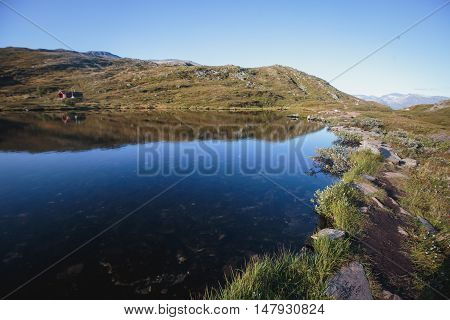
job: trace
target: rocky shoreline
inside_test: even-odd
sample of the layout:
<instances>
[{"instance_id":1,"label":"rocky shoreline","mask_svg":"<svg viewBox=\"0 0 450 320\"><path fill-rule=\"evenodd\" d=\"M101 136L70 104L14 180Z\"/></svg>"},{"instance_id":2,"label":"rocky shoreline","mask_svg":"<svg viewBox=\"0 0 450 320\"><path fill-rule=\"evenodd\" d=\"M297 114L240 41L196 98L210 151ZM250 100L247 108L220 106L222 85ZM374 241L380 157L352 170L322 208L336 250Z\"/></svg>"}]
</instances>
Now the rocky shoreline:
<instances>
[{"instance_id":1,"label":"rocky shoreline","mask_svg":"<svg viewBox=\"0 0 450 320\"><path fill-rule=\"evenodd\" d=\"M393 277L401 278L409 275L413 272L411 262L404 250L409 236L407 230L409 225L419 222L430 235L435 234L436 230L429 221L422 217L413 215L399 204L399 199L401 195L396 186L398 182L409 178L408 170L418 166L418 160L410 158L401 158L392 147L383 141L381 134L356 127L337 125L331 125L323 118L308 116L308 121L318 121L323 122L335 133L343 132L361 137L360 145L353 150L363 150L367 149L383 158L383 167L376 176L362 175L354 185L363 194L366 202L360 209L361 214L366 216L370 222L365 226L361 237L351 237L366 249L367 258L371 262L364 267L364 261L354 260L344 265L332 276L327 280L326 294L335 299L349 300L358 299L373 299L375 294L377 299L397 300L402 299L399 294L392 293L393 287L385 288L378 286L374 291L369 282L365 269L371 269L378 274L378 278L386 280ZM325 228L314 234L312 238L325 237L331 240L339 239L345 236L345 232L337 229ZM390 228L385 227L390 224Z\"/></svg>"}]
</instances>

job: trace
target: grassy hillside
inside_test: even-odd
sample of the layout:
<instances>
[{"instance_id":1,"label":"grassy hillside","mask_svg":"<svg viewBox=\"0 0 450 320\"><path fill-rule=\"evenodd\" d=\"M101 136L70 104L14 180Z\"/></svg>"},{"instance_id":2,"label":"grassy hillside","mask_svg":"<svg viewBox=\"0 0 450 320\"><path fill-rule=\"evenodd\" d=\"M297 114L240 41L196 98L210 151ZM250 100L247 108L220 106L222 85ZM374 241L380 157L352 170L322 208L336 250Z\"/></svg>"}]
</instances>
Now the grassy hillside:
<instances>
[{"instance_id":1,"label":"grassy hillside","mask_svg":"<svg viewBox=\"0 0 450 320\"><path fill-rule=\"evenodd\" d=\"M325 81L294 69L277 65L257 68L243 68L231 65L214 67L200 66L160 65L149 61L126 59L108 59L65 50L34 50L18 48L2 48L0 52L0 109L43 107L49 109L61 107L63 103L55 98L59 89L83 91L85 100L80 104L103 108L133 110L186 108L193 109L286 109L302 107L314 108L318 105L328 108L342 108L368 106L375 106L376 104L363 102L334 88Z\"/></svg>"},{"instance_id":2,"label":"grassy hillside","mask_svg":"<svg viewBox=\"0 0 450 320\"><path fill-rule=\"evenodd\" d=\"M387 129L394 130L401 129L418 134L433 134L441 132L445 132L448 134L450 126L450 99L436 104L419 105L400 110L385 110L379 109L367 110L364 115L382 120L387 128Z\"/></svg>"}]
</instances>

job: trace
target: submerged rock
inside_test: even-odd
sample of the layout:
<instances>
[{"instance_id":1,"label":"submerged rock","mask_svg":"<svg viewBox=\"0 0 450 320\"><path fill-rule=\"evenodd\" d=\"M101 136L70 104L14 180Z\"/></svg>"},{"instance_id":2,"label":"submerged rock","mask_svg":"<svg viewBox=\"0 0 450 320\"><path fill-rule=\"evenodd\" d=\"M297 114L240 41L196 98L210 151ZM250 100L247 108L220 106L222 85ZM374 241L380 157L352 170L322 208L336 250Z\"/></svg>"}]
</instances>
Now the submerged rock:
<instances>
[{"instance_id":1,"label":"submerged rock","mask_svg":"<svg viewBox=\"0 0 450 320\"><path fill-rule=\"evenodd\" d=\"M347 266L342 267L337 273L328 280L327 287L325 291L326 294L338 300L372 300L373 298L370 289L369 283L367 279L362 265L358 262L354 261Z\"/></svg>"},{"instance_id":2,"label":"submerged rock","mask_svg":"<svg viewBox=\"0 0 450 320\"><path fill-rule=\"evenodd\" d=\"M311 238L316 239L323 237L326 237L331 240L335 240L341 238L345 236L345 232L341 230L333 229L329 228L325 228L316 233L311 236Z\"/></svg>"}]
</instances>

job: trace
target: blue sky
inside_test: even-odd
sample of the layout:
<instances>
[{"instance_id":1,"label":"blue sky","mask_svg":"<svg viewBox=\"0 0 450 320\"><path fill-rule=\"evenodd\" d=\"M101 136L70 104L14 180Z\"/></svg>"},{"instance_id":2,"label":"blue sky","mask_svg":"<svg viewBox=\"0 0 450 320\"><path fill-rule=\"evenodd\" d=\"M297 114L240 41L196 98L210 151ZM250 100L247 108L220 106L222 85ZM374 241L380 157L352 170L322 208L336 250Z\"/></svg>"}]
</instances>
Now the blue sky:
<instances>
[{"instance_id":1,"label":"blue sky","mask_svg":"<svg viewBox=\"0 0 450 320\"><path fill-rule=\"evenodd\" d=\"M448 0L373 1L282 1L132 1L48 1L0 0L7 3L42 27L61 39L77 51L104 50L126 57L147 59L175 58L192 60L202 64L211 65L233 64L247 67L277 64L290 66L325 79L329 80ZM382 94L394 92L450 96L450 4L379 52L332 83L339 89L352 94ZM12 46L54 49L63 46L0 3L0 47Z\"/></svg>"}]
</instances>

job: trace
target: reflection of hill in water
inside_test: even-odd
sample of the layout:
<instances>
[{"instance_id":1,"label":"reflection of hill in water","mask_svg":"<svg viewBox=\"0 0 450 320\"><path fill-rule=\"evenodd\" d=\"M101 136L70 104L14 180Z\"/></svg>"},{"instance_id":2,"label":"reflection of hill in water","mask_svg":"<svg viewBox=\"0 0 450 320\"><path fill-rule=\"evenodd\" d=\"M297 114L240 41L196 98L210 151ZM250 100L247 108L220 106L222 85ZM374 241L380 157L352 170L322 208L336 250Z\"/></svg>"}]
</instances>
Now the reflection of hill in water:
<instances>
[{"instance_id":1,"label":"reflection of hill in water","mask_svg":"<svg viewBox=\"0 0 450 320\"><path fill-rule=\"evenodd\" d=\"M215 139L223 139L227 140L251 138L273 141L285 140L300 135L315 131L321 128L320 124L301 121L293 121L280 114L263 112L241 113L219 112L159 112L155 111L148 113L74 113L70 114L44 113L22 113L0 114L0 151L26 151L33 152L86 150L96 148L114 148L126 144L137 144L139 134L139 141L185 141Z\"/></svg>"}]
</instances>

